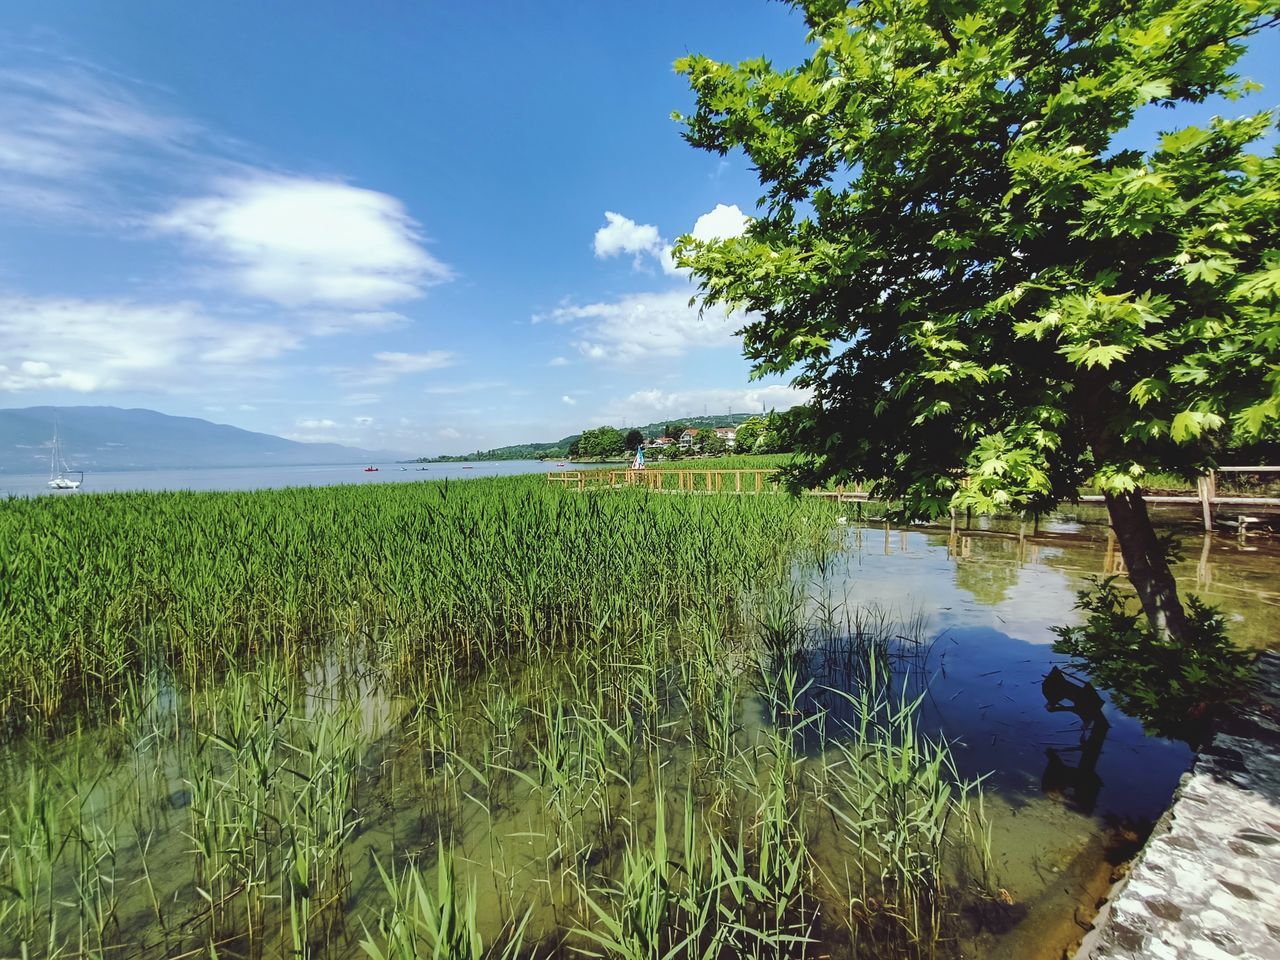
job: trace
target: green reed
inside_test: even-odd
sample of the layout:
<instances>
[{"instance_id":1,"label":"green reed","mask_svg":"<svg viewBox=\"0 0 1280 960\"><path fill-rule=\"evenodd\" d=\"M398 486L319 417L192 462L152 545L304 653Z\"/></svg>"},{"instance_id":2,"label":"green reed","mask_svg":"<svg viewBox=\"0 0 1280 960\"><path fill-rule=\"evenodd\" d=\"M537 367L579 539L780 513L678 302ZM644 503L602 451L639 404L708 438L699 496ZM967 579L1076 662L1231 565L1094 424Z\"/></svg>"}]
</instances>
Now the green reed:
<instances>
[{"instance_id":1,"label":"green reed","mask_svg":"<svg viewBox=\"0 0 1280 960\"><path fill-rule=\"evenodd\" d=\"M917 705L889 675L886 657L923 645L923 623L849 607L795 574L824 566L833 549L833 504L776 497L673 497L636 490L564 492L535 479L230 494L116 495L7 503L0 538L0 665L15 681L0 693L12 754L0 753L0 842L0 956L61 956L375 957L656 956L686 957L923 956L944 943L965 866L991 862L978 788L957 775L946 748L916 728Z\"/></svg>"}]
</instances>

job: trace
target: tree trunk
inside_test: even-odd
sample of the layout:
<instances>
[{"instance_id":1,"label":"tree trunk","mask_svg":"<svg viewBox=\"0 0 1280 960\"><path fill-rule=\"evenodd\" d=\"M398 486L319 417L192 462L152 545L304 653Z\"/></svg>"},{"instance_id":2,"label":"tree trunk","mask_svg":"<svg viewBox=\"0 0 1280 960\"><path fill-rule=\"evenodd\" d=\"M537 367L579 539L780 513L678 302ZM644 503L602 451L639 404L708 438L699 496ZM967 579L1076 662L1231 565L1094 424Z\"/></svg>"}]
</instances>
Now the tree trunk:
<instances>
[{"instance_id":1,"label":"tree trunk","mask_svg":"<svg viewBox=\"0 0 1280 960\"><path fill-rule=\"evenodd\" d=\"M1155 534L1142 495L1135 493L1105 494L1111 523L1121 550L1130 580L1136 591L1149 622L1160 636L1184 641L1188 634L1187 621L1165 553Z\"/></svg>"}]
</instances>

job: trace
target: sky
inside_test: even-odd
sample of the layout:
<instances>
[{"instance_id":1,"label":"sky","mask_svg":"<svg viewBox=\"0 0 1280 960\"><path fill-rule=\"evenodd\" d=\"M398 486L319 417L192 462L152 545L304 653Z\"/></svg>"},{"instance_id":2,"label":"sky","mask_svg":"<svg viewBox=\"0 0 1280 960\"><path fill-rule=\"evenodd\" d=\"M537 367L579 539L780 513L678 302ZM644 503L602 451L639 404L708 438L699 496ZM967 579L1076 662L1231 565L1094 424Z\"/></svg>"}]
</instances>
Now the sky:
<instances>
[{"instance_id":1,"label":"sky","mask_svg":"<svg viewBox=\"0 0 1280 960\"><path fill-rule=\"evenodd\" d=\"M604 423L630 426L700 414L785 409L804 397L781 379L750 381L730 316L689 305L694 286L668 259L677 235L729 236L742 229L761 191L745 159L711 155L686 145L670 113L692 109L692 95L671 62L690 51L733 62L763 54L784 65L803 58L803 22L788 6L763 0L463 4L443 2L239 2L9 0L0 9L0 407L88 404L144 407L290 437L428 455L555 439ZM1280 44L1273 30L1253 47L1241 70L1268 88L1249 102L1213 108L1238 114L1273 104L1280 85ZM1135 144L1170 122L1149 112L1135 122Z\"/></svg>"}]
</instances>

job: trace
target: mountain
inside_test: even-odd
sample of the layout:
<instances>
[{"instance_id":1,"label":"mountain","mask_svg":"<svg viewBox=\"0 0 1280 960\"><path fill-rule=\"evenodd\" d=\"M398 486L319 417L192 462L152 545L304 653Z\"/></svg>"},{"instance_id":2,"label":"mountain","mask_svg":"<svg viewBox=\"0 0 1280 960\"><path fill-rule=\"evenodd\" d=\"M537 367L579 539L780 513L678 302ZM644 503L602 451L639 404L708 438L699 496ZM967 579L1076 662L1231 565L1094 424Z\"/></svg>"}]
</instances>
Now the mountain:
<instances>
[{"instance_id":1,"label":"mountain","mask_svg":"<svg viewBox=\"0 0 1280 960\"><path fill-rule=\"evenodd\" d=\"M42 406L17 409L0 409L0 470L16 474L47 471L55 420L64 454L71 469L98 470L319 464L388 461L398 457L394 453L363 450L336 444L299 442L195 418L171 416L150 410L95 406L61 407Z\"/></svg>"},{"instance_id":2,"label":"mountain","mask_svg":"<svg viewBox=\"0 0 1280 960\"><path fill-rule=\"evenodd\" d=\"M438 462L535 459L564 457L572 443L580 438L581 434L574 434L554 442L534 442L508 446L456 456L421 457L417 462ZM654 439L662 435L667 425L677 425L687 428L711 428L736 426L756 414L740 413L676 418L649 424L636 428L648 439ZM631 427L621 428L625 434Z\"/></svg>"}]
</instances>

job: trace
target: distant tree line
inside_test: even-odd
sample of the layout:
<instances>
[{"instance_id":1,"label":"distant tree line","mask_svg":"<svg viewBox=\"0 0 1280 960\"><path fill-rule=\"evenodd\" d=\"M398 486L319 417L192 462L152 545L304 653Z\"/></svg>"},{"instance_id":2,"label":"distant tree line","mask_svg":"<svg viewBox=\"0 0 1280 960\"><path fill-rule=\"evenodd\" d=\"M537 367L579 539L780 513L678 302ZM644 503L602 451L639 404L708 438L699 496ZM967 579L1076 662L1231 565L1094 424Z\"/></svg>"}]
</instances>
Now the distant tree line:
<instances>
[{"instance_id":1,"label":"distant tree line","mask_svg":"<svg viewBox=\"0 0 1280 960\"><path fill-rule=\"evenodd\" d=\"M686 420L651 424L625 430L609 425L597 427L555 442L518 444L464 454L416 458L419 463L537 459L557 459L569 457L620 458L633 454L639 444L665 436L677 441L686 428L699 430L691 454L671 446L662 453L665 458L676 458L687 455L713 455L728 452L727 444L714 432L717 427L737 427L734 453L769 453L790 452L793 448L794 425L802 408L796 407L788 411L752 416L733 414L691 417Z\"/></svg>"}]
</instances>

